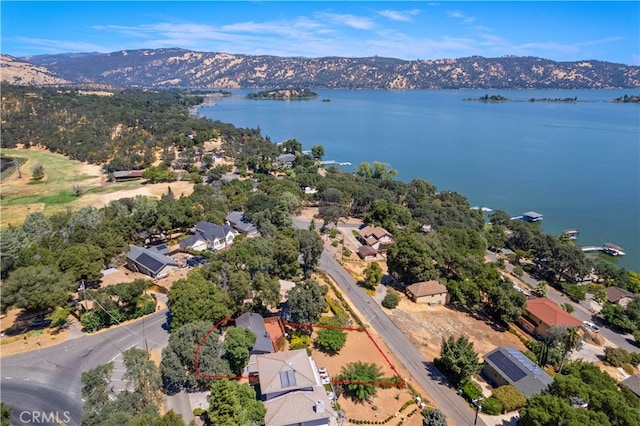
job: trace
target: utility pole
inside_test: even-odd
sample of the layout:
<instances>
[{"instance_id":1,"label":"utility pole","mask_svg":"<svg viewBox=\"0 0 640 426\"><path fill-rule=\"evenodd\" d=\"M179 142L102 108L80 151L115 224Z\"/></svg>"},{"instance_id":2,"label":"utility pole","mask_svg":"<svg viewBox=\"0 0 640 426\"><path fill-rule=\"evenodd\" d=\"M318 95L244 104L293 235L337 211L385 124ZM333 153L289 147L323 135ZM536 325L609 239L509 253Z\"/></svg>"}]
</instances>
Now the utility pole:
<instances>
[{"instance_id":1,"label":"utility pole","mask_svg":"<svg viewBox=\"0 0 640 426\"><path fill-rule=\"evenodd\" d=\"M482 409L482 407L480 403L481 402L485 399L484 397L480 397L476 399L473 399L472 401L476 407L476 413L474 423L474 425L477 425L477 422L479 413Z\"/></svg>"}]
</instances>

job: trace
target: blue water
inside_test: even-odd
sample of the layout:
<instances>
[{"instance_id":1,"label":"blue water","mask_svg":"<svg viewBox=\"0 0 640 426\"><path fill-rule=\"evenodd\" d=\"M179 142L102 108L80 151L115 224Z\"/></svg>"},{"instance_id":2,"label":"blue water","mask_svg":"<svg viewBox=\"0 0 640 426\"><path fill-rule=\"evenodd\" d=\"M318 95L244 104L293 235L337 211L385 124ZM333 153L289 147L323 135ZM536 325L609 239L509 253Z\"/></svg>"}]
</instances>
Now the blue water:
<instances>
[{"instance_id":1,"label":"blue water","mask_svg":"<svg viewBox=\"0 0 640 426\"><path fill-rule=\"evenodd\" d=\"M326 154L325 159L352 162L355 168L360 162L377 160L386 162L399 171L397 178L406 181L415 178L427 179L441 190L454 190L468 197L472 205L501 209L514 216L532 210L545 214L542 225L545 232L555 234L574 227L580 230L579 245L600 245L609 241L624 248L627 255L614 260L617 265L640 272L640 105L603 102L620 96L637 94L638 90L557 90L539 91L472 90L414 91L319 90L319 98L306 101L250 101L243 98L248 90L236 90L232 97L221 99L199 110L202 115L241 127L259 128L276 143L294 137L307 149L316 144L323 144ZM464 102L464 98L475 98L487 94L502 94L512 100L577 97L578 103L507 102L497 103ZM328 97L332 102L321 102Z\"/></svg>"}]
</instances>

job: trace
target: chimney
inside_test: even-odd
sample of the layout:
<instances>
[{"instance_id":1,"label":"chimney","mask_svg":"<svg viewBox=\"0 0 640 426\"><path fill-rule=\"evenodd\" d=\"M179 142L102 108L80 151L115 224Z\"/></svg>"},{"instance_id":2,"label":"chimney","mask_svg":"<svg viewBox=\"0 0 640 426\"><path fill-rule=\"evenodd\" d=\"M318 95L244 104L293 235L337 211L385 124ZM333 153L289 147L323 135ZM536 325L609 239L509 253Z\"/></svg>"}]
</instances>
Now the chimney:
<instances>
[{"instance_id":1,"label":"chimney","mask_svg":"<svg viewBox=\"0 0 640 426\"><path fill-rule=\"evenodd\" d=\"M325 402L322 400L316 400L315 405L315 412L318 413L324 413L325 409Z\"/></svg>"}]
</instances>

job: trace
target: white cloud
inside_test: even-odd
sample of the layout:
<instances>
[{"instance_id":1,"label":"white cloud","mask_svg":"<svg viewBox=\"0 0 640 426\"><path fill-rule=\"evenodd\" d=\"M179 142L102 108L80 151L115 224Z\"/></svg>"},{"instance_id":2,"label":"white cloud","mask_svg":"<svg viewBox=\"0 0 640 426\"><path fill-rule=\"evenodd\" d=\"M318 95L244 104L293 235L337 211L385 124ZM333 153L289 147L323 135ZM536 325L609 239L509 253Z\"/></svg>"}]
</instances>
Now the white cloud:
<instances>
[{"instance_id":1,"label":"white cloud","mask_svg":"<svg viewBox=\"0 0 640 426\"><path fill-rule=\"evenodd\" d=\"M446 12L448 16L452 18L459 19L466 23L471 23L475 21L476 17L472 16L468 16L464 14L464 13L458 10L450 10Z\"/></svg>"},{"instance_id":2,"label":"white cloud","mask_svg":"<svg viewBox=\"0 0 640 426\"><path fill-rule=\"evenodd\" d=\"M51 53L82 52L99 52L103 53L110 52L103 45L79 41L46 39L40 38L18 37L14 40L22 44L29 45L40 52Z\"/></svg>"},{"instance_id":3,"label":"white cloud","mask_svg":"<svg viewBox=\"0 0 640 426\"><path fill-rule=\"evenodd\" d=\"M318 19L329 21L334 24L342 25L350 27L355 29L366 30L374 28L374 23L370 18L357 16L348 14L340 14L325 12L320 12L315 14Z\"/></svg>"},{"instance_id":4,"label":"white cloud","mask_svg":"<svg viewBox=\"0 0 640 426\"><path fill-rule=\"evenodd\" d=\"M382 10L375 12L378 14L391 20L396 21L411 21L413 16L417 15L420 11L418 9L408 10L402 11L392 10L386 9L388 10Z\"/></svg>"}]
</instances>

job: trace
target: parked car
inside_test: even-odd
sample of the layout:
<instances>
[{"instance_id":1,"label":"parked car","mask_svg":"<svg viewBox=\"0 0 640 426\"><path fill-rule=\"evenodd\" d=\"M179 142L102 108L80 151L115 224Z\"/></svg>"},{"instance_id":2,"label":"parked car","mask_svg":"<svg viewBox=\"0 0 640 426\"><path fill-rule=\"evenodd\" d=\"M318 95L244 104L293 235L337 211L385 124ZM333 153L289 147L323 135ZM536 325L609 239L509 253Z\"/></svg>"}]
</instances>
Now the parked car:
<instances>
[{"instance_id":1,"label":"parked car","mask_svg":"<svg viewBox=\"0 0 640 426\"><path fill-rule=\"evenodd\" d=\"M32 321L29 324L31 328L38 328L50 325L51 324L51 320L49 319L36 319Z\"/></svg>"},{"instance_id":2,"label":"parked car","mask_svg":"<svg viewBox=\"0 0 640 426\"><path fill-rule=\"evenodd\" d=\"M195 267L200 265L200 262L194 257L190 258L189 258L186 263L190 266Z\"/></svg>"},{"instance_id":3,"label":"parked car","mask_svg":"<svg viewBox=\"0 0 640 426\"><path fill-rule=\"evenodd\" d=\"M596 333L599 333L600 329L593 323L589 321L583 321L585 327Z\"/></svg>"}]
</instances>

